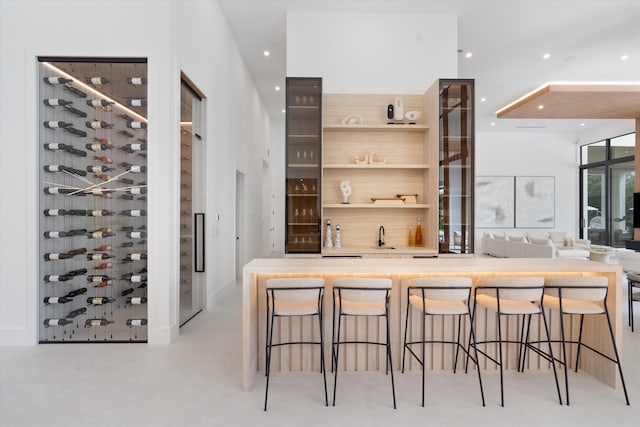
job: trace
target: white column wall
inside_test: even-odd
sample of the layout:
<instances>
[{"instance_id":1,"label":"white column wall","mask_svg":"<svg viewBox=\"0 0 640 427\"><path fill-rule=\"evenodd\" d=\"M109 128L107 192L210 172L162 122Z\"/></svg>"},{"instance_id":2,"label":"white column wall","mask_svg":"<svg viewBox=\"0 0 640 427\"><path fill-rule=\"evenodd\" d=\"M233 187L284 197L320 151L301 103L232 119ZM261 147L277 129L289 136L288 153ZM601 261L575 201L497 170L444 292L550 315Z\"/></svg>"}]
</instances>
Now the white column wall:
<instances>
[{"instance_id":1,"label":"white column wall","mask_svg":"<svg viewBox=\"0 0 640 427\"><path fill-rule=\"evenodd\" d=\"M269 119L216 0L182 2L155 0L29 1L3 0L0 4L0 139L0 287L0 344L32 344L37 342L38 294L38 185L37 56L54 56L148 57L149 139L148 163L149 299L149 343L169 343L178 335L179 279L179 205L169 201L178 200L180 167L179 138L180 69L184 71L207 96L206 198L207 226L207 307L213 306L216 291L235 280L235 169L242 170L246 176L246 194L260 195L261 164L270 143ZM247 197L247 232L261 240L260 221L255 220L261 213L260 197ZM261 244L247 245L245 262L259 254ZM213 221L220 214L220 222Z\"/></svg>"}]
</instances>

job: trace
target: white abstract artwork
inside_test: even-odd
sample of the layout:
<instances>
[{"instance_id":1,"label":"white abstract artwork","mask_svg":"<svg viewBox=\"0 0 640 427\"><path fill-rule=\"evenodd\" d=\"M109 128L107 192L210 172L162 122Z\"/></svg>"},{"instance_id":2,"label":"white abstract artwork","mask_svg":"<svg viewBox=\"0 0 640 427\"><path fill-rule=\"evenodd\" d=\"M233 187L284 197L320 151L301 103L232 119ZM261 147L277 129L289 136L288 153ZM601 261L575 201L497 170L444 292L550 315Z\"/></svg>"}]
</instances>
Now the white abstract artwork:
<instances>
[{"instance_id":1,"label":"white abstract artwork","mask_svg":"<svg viewBox=\"0 0 640 427\"><path fill-rule=\"evenodd\" d=\"M476 189L475 193L476 205L476 227L481 228L514 228L514 176L477 176L475 185Z\"/></svg>"},{"instance_id":2,"label":"white abstract artwork","mask_svg":"<svg viewBox=\"0 0 640 427\"><path fill-rule=\"evenodd\" d=\"M515 178L516 208L516 228L553 228L555 225L555 177L550 177L519 176Z\"/></svg>"}]
</instances>

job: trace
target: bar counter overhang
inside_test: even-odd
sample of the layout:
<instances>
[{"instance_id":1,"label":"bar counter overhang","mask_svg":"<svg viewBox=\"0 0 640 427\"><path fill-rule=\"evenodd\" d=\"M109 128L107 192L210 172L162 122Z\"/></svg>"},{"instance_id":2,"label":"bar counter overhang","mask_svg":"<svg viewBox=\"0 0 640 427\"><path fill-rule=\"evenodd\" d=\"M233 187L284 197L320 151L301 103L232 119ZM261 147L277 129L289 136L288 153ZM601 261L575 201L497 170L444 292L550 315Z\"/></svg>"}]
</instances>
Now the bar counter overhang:
<instances>
[{"instance_id":1,"label":"bar counter overhang","mask_svg":"<svg viewBox=\"0 0 640 427\"><path fill-rule=\"evenodd\" d=\"M243 335L243 385L245 391L251 391L256 373L264 368L265 320L265 280L274 277L325 277L324 324L326 362L330 367L332 315L332 284L335 277L390 277L393 283L390 305L390 328L394 369L400 368L406 311L406 289L411 278L437 276L461 276L473 278L474 283L479 278L519 276L552 277L579 275L607 277L609 290L607 302L619 351L622 347L622 322L621 315L622 293L622 270L620 266L591 261L564 259L527 259L477 258L460 257L427 259L377 258L257 258L245 265L243 271ZM319 370L319 351L311 346L288 346L282 350L273 350L272 370L295 371ZM346 349L339 368L345 370L385 370L384 350L376 346L356 345ZM620 381L615 365L587 350L580 353L580 369L598 378L610 386L618 387ZM583 341L606 354L612 353L605 316L585 317ZM454 346L434 345L427 355L427 369L453 369ZM454 316L448 316L444 319L429 319L426 330L427 338L454 340L456 330ZM277 328L274 337L279 334L309 338L315 329L309 318L284 320ZM349 333L361 336L378 336L385 333L384 326L375 319L353 319L345 325ZM477 310L476 333L478 341L494 339L497 334L496 314ZM503 320L502 332L512 340L519 340L522 317L508 315L508 321ZM547 311L552 340L560 340L559 313ZM550 364L532 352L527 355L527 369L550 369ZM577 339L579 327L579 316L574 316L570 323L565 316L566 339ZM518 345L510 345L503 353L509 369L516 369ZM419 316L410 312L408 336L415 338L420 335ZM545 339L543 324L532 322L531 340ZM570 365L574 365L576 346L568 346ZM480 361L483 369L493 369L493 365L481 356ZM489 344L484 348L489 354L497 352L497 345ZM419 369L418 365L407 356L408 369ZM559 345L554 343L554 356L560 357ZM468 325L463 321L463 337L468 336Z\"/></svg>"}]
</instances>

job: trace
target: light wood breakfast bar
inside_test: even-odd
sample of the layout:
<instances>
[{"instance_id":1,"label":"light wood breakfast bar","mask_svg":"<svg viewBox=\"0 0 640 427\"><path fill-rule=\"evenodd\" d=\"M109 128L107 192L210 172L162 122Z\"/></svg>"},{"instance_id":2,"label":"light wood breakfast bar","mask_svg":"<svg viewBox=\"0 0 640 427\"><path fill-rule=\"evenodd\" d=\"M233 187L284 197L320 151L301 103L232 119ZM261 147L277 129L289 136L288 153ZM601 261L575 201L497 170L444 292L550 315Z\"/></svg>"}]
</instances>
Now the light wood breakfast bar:
<instances>
[{"instance_id":1,"label":"light wood breakfast bar","mask_svg":"<svg viewBox=\"0 0 640 427\"><path fill-rule=\"evenodd\" d=\"M330 367L332 318L332 285L335 277L387 277L392 279L393 285L390 302L390 329L394 369L400 369L405 319L408 281L413 278L459 276L470 277L475 282L479 278L519 276L552 277L573 276L606 276L609 285L608 304L618 348L622 347L622 321L621 317L622 291L622 270L620 266L590 261L566 259L510 259L465 257L441 258L258 258L244 265L242 299L243 315L243 386L245 391L252 390L256 373L264 370L265 342L265 281L274 277L321 277L325 278L324 317L325 363ZM272 371L319 371L320 363L317 347L304 345L283 347L273 350ZM385 348L360 344L341 348L339 370L385 370ZM613 387L618 387L619 377L615 365L589 351L582 351L579 368ZM304 318L276 320L274 340L283 337L300 339L317 337L317 320ZM607 324L604 316L586 317L583 335L584 342L608 354L612 354ZM354 319L347 321L345 326L347 333L363 338L377 339L386 333L384 324L376 319ZM454 346L433 345L426 356L426 368L432 370L453 369ZM443 319L428 320L426 338L454 340L456 329L455 317L447 316ZM490 340L497 336L495 314L478 310L476 318L477 341ZM508 321L503 321L503 334L514 340L519 338L522 318L510 315ZM526 369L550 369L550 363L529 351ZM553 340L560 340L558 313L551 312L547 316ZM516 369L518 345L510 345L504 352L509 369ZM419 315L410 312L408 333L410 337L418 337L420 333ZM571 322L565 319L567 336L577 340L579 317L575 315ZM543 324L532 324L531 340L545 339ZM496 354L497 345L485 344L481 348L489 354ZM481 356L480 360L482 369L495 369L494 365ZM419 369L418 365L407 356L407 369ZM575 346L568 346L568 358L575 360ZM561 354L559 344L554 344L554 353L557 357ZM463 323L463 336L468 337L468 324Z\"/></svg>"}]
</instances>

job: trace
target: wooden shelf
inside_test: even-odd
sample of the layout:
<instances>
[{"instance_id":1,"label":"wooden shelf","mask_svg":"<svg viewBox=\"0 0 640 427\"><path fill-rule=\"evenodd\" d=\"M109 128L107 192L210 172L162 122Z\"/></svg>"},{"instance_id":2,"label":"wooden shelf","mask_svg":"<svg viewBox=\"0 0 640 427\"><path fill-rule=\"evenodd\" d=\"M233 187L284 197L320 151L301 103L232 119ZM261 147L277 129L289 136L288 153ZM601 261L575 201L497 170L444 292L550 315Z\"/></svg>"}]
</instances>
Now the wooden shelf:
<instances>
[{"instance_id":1,"label":"wooden shelf","mask_svg":"<svg viewBox=\"0 0 640 427\"><path fill-rule=\"evenodd\" d=\"M319 164L300 164L290 163L292 164L288 164L287 167L292 168L318 168L319 166Z\"/></svg>"},{"instance_id":2,"label":"wooden shelf","mask_svg":"<svg viewBox=\"0 0 640 427\"><path fill-rule=\"evenodd\" d=\"M429 129L427 125L419 124L412 125L406 124L366 124L364 125L328 125L323 127L323 131L352 131L356 132L363 131L373 131L396 132L423 132Z\"/></svg>"},{"instance_id":3,"label":"wooden shelf","mask_svg":"<svg viewBox=\"0 0 640 427\"><path fill-rule=\"evenodd\" d=\"M323 165L323 169L429 169L431 165L425 164L357 164L327 164Z\"/></svg>"},{"instance_id":4,"label":"wooden shelf","mask_svg":"<svg viewBox=\"0 0 640 427\"><path fill-rule=\"evenodd\" d=\"M351 203L347 204L337 203L335 204L331 203L326 204L322 204L324 209L427 209L432 206L428 204L377 204L371 203L359 204Z\"/></svg>"}]
</instances>

